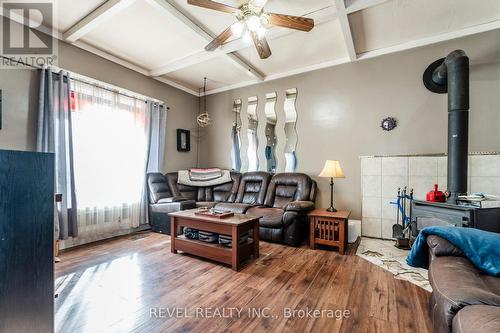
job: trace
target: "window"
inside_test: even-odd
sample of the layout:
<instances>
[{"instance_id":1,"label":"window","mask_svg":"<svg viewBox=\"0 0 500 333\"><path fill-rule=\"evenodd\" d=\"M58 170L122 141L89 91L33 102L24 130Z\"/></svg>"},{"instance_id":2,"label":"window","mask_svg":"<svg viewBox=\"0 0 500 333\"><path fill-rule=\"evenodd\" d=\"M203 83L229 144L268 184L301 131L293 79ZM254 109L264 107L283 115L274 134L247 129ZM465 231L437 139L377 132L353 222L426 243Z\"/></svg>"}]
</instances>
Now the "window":
<instances>
[{"instance_id":1,"label":"window","mask_svg":"<svg viewBox=\"0 0 500 333\"><path fill-rule=\"evenodd\" d=\"M84 234L86 230L91 233L113 232L120 229L128 229L139 226L140 204L144 183L147 148L146 131L146 105L144 101L125 96L91 85L74 81L72 85L72 119L76 192L79 210L78 215L79 231Z\"/></svg>"}]
</instances>

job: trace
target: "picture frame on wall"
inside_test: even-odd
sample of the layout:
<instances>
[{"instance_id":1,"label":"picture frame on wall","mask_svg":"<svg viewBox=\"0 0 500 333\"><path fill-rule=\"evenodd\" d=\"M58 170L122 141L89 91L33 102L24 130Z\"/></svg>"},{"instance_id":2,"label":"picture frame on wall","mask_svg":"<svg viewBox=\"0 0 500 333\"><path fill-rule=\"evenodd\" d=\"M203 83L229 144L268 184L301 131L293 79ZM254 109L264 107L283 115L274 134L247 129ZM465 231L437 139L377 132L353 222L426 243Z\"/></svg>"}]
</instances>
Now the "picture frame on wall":
<instances>
[{"instance_id":1,"label":"picture frame on wall","mask_svg":"<svg viewBox=\"0 0 500 333\"><path fill-rule=\"evenodd\" d=\"M177 129L177 151L182 152L189 152L191 147L190 146L190 132L189 130L181 129Z\"/></svg>"}]
</instances>

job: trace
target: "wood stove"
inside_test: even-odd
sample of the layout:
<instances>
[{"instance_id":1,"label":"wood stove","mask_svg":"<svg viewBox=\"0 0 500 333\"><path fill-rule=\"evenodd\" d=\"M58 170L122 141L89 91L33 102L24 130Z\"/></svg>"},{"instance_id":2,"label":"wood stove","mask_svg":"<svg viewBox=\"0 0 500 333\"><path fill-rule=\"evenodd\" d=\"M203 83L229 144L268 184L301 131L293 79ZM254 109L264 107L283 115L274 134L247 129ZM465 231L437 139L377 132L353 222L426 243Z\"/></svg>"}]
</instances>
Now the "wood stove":
<instances>
[{"instance_id":1,"label":"wood stove","mask_svg":"<svg viewBox=\"0 0 500 333\"><path fill-rule=\"evenodd\" d=\"M434 93L448 93L448 134L447 203L441 203L422 201L414 201L412 205L413 212L412 233L414 238L421 229L428 226L445 225L461 227L470 227L500 233L500 208L481 208L471 204L458 201L459 196L467 194L468 154L468 125L469 103L469 59L463 50L457 50L450 53L447 57L434 62L424 71L423 79L425 87Z\"/></svg>"},{"instance_id":2,"label":"wood stove","mask_svg":"<svg viewBox=\"0 0 500 333\"><path fill-rule=\"evenodd\" d=\"M440 203L414 200L413 205L413 214L414 218L412 230L414 238L422 228L429 226L445 226L470 227L493 232L500 233L500 207L496 208L480 208L471 204L460 204Z\"/></svg>"}]
</instances>

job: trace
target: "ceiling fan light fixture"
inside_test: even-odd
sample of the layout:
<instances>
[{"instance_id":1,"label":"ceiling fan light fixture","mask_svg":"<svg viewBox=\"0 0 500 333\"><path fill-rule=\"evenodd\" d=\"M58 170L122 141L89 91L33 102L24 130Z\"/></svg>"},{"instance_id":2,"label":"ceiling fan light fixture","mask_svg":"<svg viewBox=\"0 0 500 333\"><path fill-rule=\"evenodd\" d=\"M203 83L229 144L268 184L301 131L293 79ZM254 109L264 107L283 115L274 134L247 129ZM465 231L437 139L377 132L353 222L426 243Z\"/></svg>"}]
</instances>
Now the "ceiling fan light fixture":
<instances>
[{"instance_id":1,"label":"ceiling fan light fixture","mask_svg":"<svg viewBox=\"0 0 500 333\"><path fill-rule=\"evenodd\" d=\"M258 31L261 26L261 22L259 17L255 15L250 15L246 20L246 24L249 31L254 32Z\"/></svg>"},{"instance_id":2,"label":"ceiling fan light fixture","mask_svg":"<svg viewBox=\"0 0 500 333\"><path fill-rule=\"evenodd\" d=\"M269 23L269 16L265 13L264 13L260 16L261 24L264 25L268 25Z\"/></svg>"},{"instance_id":3,"label":"ceiling fan light fixture","mask_svg":"<svg viewBox=\"0 0 500 333\"><path fill-rule=\"evenodd\" d=\"M263 39L266 35L267 29L262 26L258 29L257 34L259 39Z\"/></svg>"},{"instance_id":4,"label":"ceiling fan light fixture","mask_svg":"<svg viewBox=\"0 0 500 333\"><path fill-rule=\"evenodd\" d=\"M244 25L243 22L239 21L238 21L231 26L231 30L232 34L238 38L242 35L244 29Z\"/></svg>"},{"instance_id":5,"label":"ceiling fan light fixture","mask_svg":"<svg viewBox=\"0 0 500 333\"><path fill-rule=\"evenodd\" d=\"M217 11L231 14L238 20L211 40L205 47L205 51L214 51L228 41L233 36L242 38L242 42L246 44L251 44L253 43L260 59L266 59L273 55L266 37L266 29L278 27L307 32L314 28L314 20L303 16L298 16L268 12L263 9L267 4L268 0L237 0L237 7L219 2L223 0L187 0L188 4Z\"/></svg>"},{"instance_id":6,"label":"ceiling fan light fixture","mask_svg":"<svg viewBox=\"0 0 500 333\"><path fill-rule=\"evenodd\" d=\"M243 33L242 37L242 41L247 44L251 44L252 43L252 39L251 32L248 30L247 30Z\"/></svg>"}]
</instances>

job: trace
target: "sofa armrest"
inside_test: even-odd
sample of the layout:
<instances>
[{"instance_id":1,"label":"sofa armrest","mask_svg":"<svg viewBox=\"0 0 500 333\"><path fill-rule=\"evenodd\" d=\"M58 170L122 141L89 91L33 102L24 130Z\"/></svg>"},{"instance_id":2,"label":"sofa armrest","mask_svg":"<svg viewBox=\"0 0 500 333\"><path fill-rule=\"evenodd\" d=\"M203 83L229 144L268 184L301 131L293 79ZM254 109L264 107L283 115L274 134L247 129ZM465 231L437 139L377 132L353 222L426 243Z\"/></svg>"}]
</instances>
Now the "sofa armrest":
<instances>
[{"instance_id":1,"label":"sofa armrest","mask_svg":"<svg viewBox=\"0 0 500 333\"><path fill-rule=\"evenodd\" d=\"M186 201L189 200L181 196L175 196L173 197L165 198L158 200L158 204L166 203L170 203Z\"/></svg>"},{"instance_id":2,"label":"sofa armrest","mask_svg":"<svg viewBox=\"0 0 500 333\"><path fill-rule=\"evenodd\" d=\"M226 211L231 212L238 214L245 214L248 209L253 206L248 204L240 203L234 203L220 202L222 203L218 203L215 205L215 209L222 211Z\"/></svg>"},{"instance_id":3,"label":"sofa armrest","mask_svg":"<svg viewBox=\"0 0 500 333\"><path fill-rule=\"evenodd\" d=\"M461 249L458 248L445 239L435 235L429 235L427 238L427 244L429 248L429 253L432 259L436 257L449 256L459 256L463 257L464 255Z\"/></svg>"},{"instance_id":4,"label":"sofa armrest","mask_svg":"<svg viewBox=\"0 0 500 333\"><path fill-rule=\"evenodd\" d=\"M304 212L304 213L312 210L315 208L315 204L311 201L292 201L285 206L284 210L287 211Z\"/></svg>"}]
</instances>

